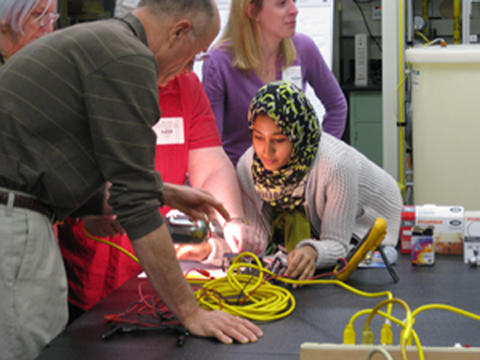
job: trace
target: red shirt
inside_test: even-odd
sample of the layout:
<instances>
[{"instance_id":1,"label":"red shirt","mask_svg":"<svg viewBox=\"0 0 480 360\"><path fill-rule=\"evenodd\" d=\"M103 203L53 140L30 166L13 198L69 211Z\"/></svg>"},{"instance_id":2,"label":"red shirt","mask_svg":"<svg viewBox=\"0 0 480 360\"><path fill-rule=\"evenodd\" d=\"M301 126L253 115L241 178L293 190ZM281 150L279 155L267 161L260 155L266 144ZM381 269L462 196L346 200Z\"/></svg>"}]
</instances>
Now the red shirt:
<instances>
[{"instance_id":1,"label":"red shirt","mask_svg":"<svg viewBox=\"0 0 480 360\"><path fill-rule=\"evenodd\" d=\"M59 243L65 262L69 286L69 301L74 305L82 309L87 310L122 284L127 280L141 271L141 267L127 256L115 248L95 241L85 236L83 232L83 221L76 219L68 219L58 230ZM162 119L172 117L183 117L184 142L165 145L157 145L156 152L156 170L160 172L164 182L179 184L185 184L188 164L188 150L208 147L221 146L221 142L216 125L213 113L200 81L194 72L188 74L183 74L168 83L165 87L159 88L159 103L162 114ZM130 241L126 235L117 235L105 239L115 243L133 253ZM169 209L163 206L160 210L164 215Z\"/></svg>"}]
</instances>

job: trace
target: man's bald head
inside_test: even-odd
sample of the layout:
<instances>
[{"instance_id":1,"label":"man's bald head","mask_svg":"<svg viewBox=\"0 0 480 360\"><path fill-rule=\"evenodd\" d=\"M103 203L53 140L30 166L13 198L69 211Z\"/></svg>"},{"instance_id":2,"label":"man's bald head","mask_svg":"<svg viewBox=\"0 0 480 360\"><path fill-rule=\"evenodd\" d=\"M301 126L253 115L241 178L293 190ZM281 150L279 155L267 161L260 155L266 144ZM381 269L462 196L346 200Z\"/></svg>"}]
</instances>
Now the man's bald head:
<instances>
[{"instance_id":1,"label":"man's bald head","mask_svg":"<svg viewBox=\"0 0 480 360\"><path fill-rule=\"evenodd\" d=\"M167 17L174 19L189 18L192 22L194 32L197 37L205 35L203 33L212 31L212 23L216 23L218 16L218 11L212 0L140 0L137 7L147 7L152 13L152 15L157 15L160 17Z\"/></svg>"}]
</instances>

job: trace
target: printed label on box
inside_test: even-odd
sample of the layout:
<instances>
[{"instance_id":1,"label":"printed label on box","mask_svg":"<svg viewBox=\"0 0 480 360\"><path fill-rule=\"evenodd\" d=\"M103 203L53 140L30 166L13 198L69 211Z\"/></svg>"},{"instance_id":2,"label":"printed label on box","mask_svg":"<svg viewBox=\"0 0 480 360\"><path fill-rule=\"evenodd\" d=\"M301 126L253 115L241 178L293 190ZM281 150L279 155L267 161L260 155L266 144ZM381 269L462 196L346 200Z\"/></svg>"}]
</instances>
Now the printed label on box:
<instances>
[{"instance_id":1,"label":"printed label on box","mask_svg":"<svg viewBox=\"0 0 480 360\"><path fill-rule=\"evenodd\" d=\"M427 204L429 205L417 206L416 209L416 224L423 227L432 226L435 245L435 252L438 254L446 254L459 255L463 254L464 222L464 209L460 206L438 206Z\"/></svg>"}]
</instances>

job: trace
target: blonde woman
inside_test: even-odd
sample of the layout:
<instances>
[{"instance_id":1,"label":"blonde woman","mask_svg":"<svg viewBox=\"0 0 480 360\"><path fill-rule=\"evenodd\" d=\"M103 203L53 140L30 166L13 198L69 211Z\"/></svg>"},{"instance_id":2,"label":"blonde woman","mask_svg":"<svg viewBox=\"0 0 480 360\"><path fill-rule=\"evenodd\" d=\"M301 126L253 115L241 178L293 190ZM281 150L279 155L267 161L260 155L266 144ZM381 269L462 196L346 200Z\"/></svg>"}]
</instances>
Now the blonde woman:
<instances>
[{"instance_id":1,"label":"blonde woman","mask_svg":"<svg viewBox=\"0 0 480 360\"><path fill-rule=\"evenodd\" d=\"M342 136L346 120L347 108L345 97L337 81L325 62L315 43L307 35L295 33L296 21L298 11L294 0L232 0L229 20L220 40L210 52L204 63L202 81L212 106L225 150L234 164L251 144L247 121L247 112L250 100L258 89L266 83L281 79L292 82L304 90L308 82L322 103L326 111L322 125L324 131L338 138Z\"/></svg>"},{"instance_id":2,"label":"blonde woman","mask_svg":"<svg viewBox=\"0 0 480 360\"><path fill-rule=\"evenodd\" d=\"M59 15L56 11L57 5L57 0L2 0L0 7L0 63L3 64L7 59L32 41L52 31Z\"/></svg>"}]
</instances>

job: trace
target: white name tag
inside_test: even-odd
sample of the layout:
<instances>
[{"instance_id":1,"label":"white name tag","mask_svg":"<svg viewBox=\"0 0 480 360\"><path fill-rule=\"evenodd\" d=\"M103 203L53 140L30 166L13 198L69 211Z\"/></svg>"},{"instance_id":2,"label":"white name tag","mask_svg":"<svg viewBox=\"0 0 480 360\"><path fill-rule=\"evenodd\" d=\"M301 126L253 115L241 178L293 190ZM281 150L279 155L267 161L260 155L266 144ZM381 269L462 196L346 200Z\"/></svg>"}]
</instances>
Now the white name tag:
<instances>
[{"instance_id":1,"label":"white name tag","mask_svg":"<svg viewBox=\"0 0 480 360\"><path fill-rule=\"evenodd\" d=\"M163 117L154 125L153 129L157 135L157 139L156 144L159 145L180 144L184 144L184 122L182 117Z\"/></svg>"},{"instance_id":2,"label":"white name tag","mask_svg":"<svg viewBox=\"0 0 480 360\"><path fill-rule=\"evenodd\" d=\"M135 8L138 5L139 1L140 0L124 0L123 5L129 7Z\"/></svg>"},{"instance_id":3,"label":"white name tag","mask_svg":"<svg viewBox=\"0 0 480 360\"><path fill-rule=\"evenodd\" d=\"M282 79L292 83L301 89L302 89L302 84L301 67L298 65L294 65L296 66L291 66L284 70L282 74Z\"/></svg>"}]
</instances>

